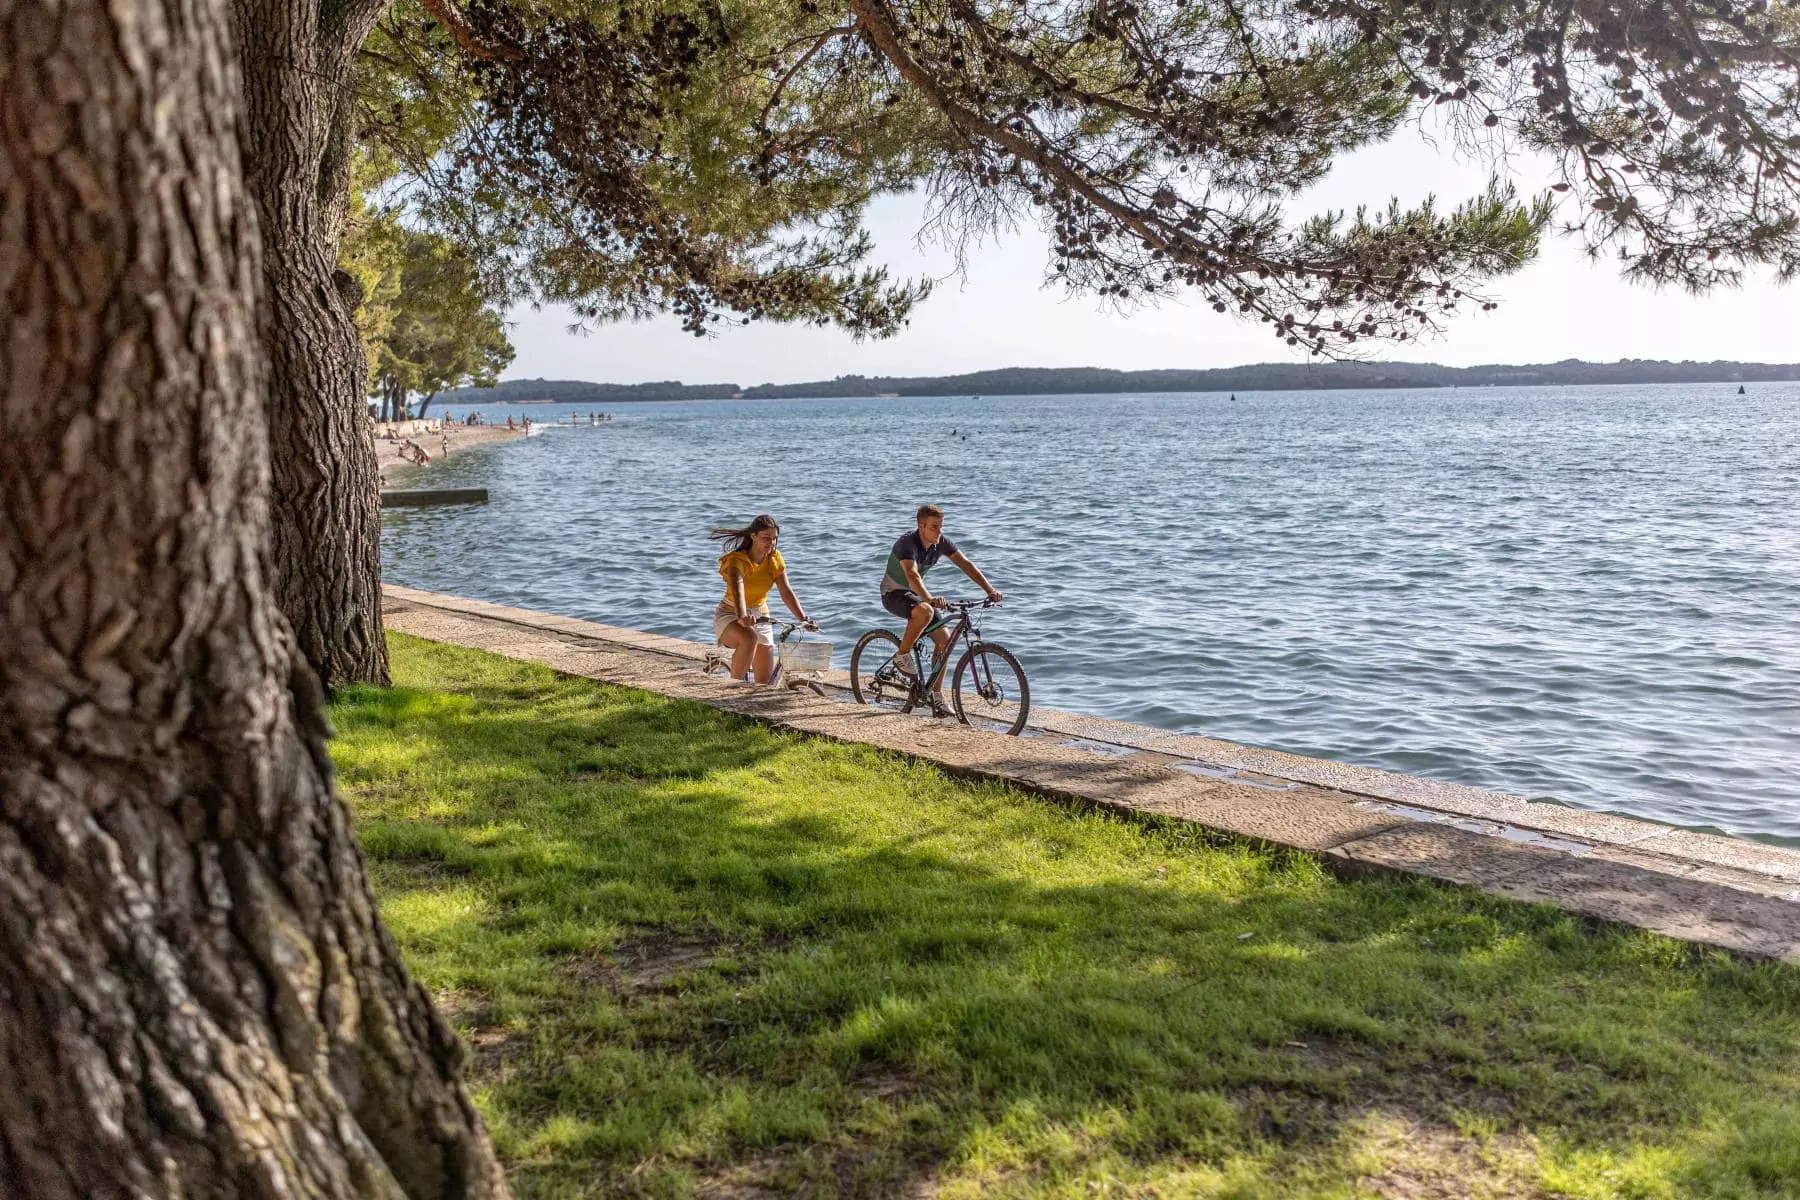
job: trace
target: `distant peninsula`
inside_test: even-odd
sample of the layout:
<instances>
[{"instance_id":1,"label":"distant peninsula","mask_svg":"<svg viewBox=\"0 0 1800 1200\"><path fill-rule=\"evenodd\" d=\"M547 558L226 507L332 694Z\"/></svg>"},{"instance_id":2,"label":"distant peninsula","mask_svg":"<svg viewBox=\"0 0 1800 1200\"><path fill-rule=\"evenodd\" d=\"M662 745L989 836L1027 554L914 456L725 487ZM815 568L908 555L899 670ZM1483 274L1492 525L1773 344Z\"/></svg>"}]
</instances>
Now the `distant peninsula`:
<instances>
[{"instance_id":1,"label":"distant peninsula","mask_svg":"<svg viewBox=\"0 0 1800 1200\"><path fill-rule=\"evenodd\" d=\"M487 389L463 388L439 394L438 404L570 403L602 405L646 401L774 398L1288 391L1296 390L1684 383L1729 383L1800 380L1800 364L1639 360L1593 363L1573 359L1549 364L1452 367L1423 363L1359 362L1311 363L1265 363L1218 369L1125 371L1099 368L1008 368L936 377L841 376L828 381L743 387L729 383L689 385L677 381L625 384L543 380L509 380Z\"/></svg>"}]
</instances>

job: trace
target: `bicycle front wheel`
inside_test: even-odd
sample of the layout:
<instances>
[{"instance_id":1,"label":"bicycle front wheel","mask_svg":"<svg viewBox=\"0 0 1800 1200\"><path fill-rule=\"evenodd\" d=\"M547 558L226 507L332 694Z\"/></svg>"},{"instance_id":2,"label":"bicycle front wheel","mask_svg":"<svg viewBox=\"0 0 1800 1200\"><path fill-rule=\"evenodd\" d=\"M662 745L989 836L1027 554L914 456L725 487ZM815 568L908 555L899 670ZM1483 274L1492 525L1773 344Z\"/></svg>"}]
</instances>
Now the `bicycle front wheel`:
<instances>
[{"instance_id":1,"label":"bicycle front wheel","mask_svg":"<svg viewBox=\"0 0 1800 1200\"><path fill-rule=\"evenodd\" d=\"M1025 726L1029 710L1029 690L1024 670L1012 653L999 645L984 643L969 647L957 664L953 678L952 699L958 718L966 724L981 722L1002 726L1008 735L1018 735Z\"/></svg>"},{"instance_id":2,"label":"bicycle front wheel","mask_svg":"<svg viewBox=\"0 0 1800 1200\"><path fill-rule=\"evenodd\" d=\"M853 649L850 660L851 692L857 703L868 704L880 701L885 691L896 690L890 685L886 688L875 680L876 673L893 660L899 650L899 638L886 629L874 629L862 636Z\"/></svg>"}]
</instances>

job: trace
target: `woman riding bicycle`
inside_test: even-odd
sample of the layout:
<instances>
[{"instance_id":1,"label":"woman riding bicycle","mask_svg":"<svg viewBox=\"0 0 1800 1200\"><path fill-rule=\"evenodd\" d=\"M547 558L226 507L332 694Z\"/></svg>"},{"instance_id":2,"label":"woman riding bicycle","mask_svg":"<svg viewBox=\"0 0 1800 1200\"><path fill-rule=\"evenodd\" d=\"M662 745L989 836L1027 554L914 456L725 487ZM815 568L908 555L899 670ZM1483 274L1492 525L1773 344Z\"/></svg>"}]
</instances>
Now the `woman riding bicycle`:
<instances>
[{"instance_id":1,"label":"woman riding bicycle","mask_svg":"<svg viewBox=\"0 0 1800 1200\"><path fill-rule=\"evenodd\" d=\"M780 527L772 516L762 513L743 529L713 528L708 537L729 544L719 561L719 572L726 584L725 596L714 612L713 626L717 643L732 650L730 676L742 681L753 667L757 683L769 683L774 667L774 638L772 625L768 623L767 595L771 587L778 588L785 604L802 625L812 625L787 582L784 559L777 548Z\"/></svg>"}]
</instances>

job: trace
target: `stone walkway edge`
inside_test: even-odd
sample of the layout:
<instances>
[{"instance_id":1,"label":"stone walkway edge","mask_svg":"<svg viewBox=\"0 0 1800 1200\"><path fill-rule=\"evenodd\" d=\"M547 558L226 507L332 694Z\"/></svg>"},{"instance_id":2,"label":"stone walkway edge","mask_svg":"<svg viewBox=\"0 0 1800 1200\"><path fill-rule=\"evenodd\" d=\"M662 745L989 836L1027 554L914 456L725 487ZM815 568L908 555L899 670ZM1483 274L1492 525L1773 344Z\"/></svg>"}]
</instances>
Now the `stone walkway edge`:
<instances>
[{"instance_id":1,"label":"stone walkway edge","mask_svg":"<svg viewBox=\"0 0 1800 1200\"><path fill-rule=\"evenodd\" d=\"M1316 853L1342 875L1382 872L1427 877L1758 958L1800 961L1800 851L1535 801L1492 791L1271 751L1090 716L1034 708L1024 738L853 703L845 671L827 672L825 698L803 690L748 687L700 673L703 645L567 617L388 585L383 589L386 627L430 640L488 651L566 673L698 702L808 734L874 746L927 761L964 777L1004 780L1036 793L1130 813L1177 819L1260 843Z\"/></svg>"}]
</instances>

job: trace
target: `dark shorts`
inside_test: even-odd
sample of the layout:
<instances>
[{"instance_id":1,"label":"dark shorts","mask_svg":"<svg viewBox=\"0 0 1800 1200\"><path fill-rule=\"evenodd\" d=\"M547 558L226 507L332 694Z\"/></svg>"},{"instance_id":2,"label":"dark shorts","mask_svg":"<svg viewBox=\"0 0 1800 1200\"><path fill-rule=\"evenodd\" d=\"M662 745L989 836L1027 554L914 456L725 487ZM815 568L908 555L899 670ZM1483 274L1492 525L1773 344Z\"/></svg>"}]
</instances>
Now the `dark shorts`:
<instances>
[{"instance_id":1,"label":"dark shorts","mask_svg":"<svg viewBox=\"0 0 1800 1200\"><path fill-rule=\"evenodd\" d=\"M881 603L886 611L902 620L909 620L914 608L924 602L914 593L908 589L894 589L882 592Z\"/></svg>"}]
</instances>

